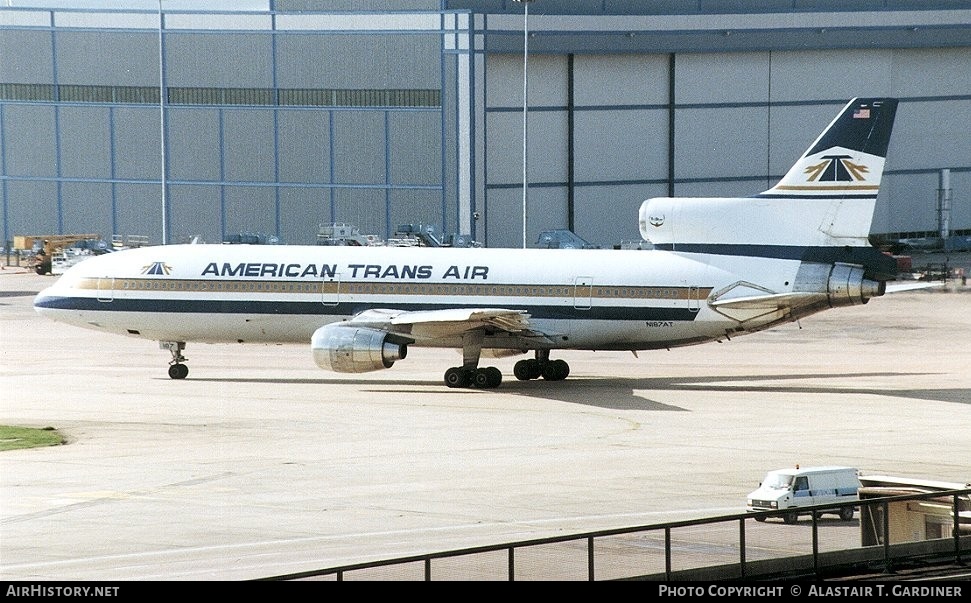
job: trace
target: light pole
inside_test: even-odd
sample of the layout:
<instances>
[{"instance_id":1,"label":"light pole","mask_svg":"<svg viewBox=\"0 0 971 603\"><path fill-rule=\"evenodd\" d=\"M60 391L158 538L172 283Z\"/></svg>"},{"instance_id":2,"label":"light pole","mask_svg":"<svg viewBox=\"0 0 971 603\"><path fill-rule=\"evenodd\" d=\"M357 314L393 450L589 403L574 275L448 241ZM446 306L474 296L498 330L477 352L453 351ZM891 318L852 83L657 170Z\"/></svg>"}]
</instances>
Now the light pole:
<instances>
[{"instance_id":1,"label":"light pole","mask_svg":"<svg viewBox=\"0 0 971 603\"><path fill-rule=\"evenodd\" d=\"M159 62L159 90L160 98L159 102L160 122L161 197L162 223L161 245L168 245L168 216L166 192L167 185L166 178L166 133L165 110L165 92L163 28L162 0L158 0L158 40Z\"/></svg>"},{"instance_id":2,"label":"light pole","mask_svg":"<svg viewBox=\"0 0 971 603\"><path fill-rule=\"evenodd\" d=\"M528 6L534 0L513 0L524 5L524 23L523 28L524 36L523 67L523 190L522 213L522 248L527 248L527 211L528 189L527 171L528 159L528 35Z\"/></svg>"}]
</instances>

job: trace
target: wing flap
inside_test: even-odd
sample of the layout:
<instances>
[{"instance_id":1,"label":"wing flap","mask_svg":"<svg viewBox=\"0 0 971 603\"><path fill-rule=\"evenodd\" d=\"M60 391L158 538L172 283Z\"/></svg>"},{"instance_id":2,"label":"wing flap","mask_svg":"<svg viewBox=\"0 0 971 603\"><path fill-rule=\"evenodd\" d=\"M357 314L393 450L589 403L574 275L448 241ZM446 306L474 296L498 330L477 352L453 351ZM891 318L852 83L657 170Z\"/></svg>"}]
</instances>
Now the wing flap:
<instances>
[{"instance_id":1,"label":"wing flap","mask_svg":"<svg viewBox=\"0 0 971 603\"><path fill-rule=\"evenodd\" d=\"M476 329L487 329L515 334L529 334L529 316L525 311L500 308L451 308L438 310L405 311L386 309L367 310L350 319L348 323L384 329L393 332L409 333L414 336L425 338L440 338L452 336Z\"/></svg>"}]
</instances>

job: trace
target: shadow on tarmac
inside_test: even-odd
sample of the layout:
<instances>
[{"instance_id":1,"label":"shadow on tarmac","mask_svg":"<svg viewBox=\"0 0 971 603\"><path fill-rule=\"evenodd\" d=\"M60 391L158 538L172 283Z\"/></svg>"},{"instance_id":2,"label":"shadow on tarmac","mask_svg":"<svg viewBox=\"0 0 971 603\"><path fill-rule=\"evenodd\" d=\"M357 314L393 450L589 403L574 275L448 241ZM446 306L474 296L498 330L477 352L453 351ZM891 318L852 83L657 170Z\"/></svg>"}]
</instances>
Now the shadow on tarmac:
<instances>
[{"instance_id":1,"label":"shadow on tarmac","mask_svg":"<svg viewBox=\"0 0 971 603\"><path fill-rule=\"evenodd\" d=\"M373 380L337 379L333 380L252 378L241 379L219 378L198 378L190 380L218 383L264 383L284 385L344 385L360 387L365 391L380 393L399 393L423 395L430 393L426 388L436 388L436 393L447 393L451 395L478 395L485 393L512 395L576 404L605 409L661 411L686 411L688 409L651 400L638 393L642 391L672 391L706 393L754 393L840 395L876 395L907 399L971 404L971 389L886 389L866 387L854 387L849 383L852 379L879 377L902 378L924 375L929 373L877 372L858 373L749 375L713 375L705 377L601 378L575 378L560 382L507 380L496 390L448 389L439 381ZM840 385L811 385L785 384L790 381L840 379ZM778 385L766 385L765 382L777 382Z\"/></svg>"}]
</instances>

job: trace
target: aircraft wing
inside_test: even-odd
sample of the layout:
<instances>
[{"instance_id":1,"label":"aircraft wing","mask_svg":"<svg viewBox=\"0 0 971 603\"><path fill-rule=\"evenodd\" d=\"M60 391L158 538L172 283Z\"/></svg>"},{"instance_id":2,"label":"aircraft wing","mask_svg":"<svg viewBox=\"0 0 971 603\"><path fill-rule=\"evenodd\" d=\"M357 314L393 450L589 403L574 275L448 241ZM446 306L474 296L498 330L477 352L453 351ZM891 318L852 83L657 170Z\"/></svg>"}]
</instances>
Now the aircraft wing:
<instances>
[{"instance_id":1,"label":"aircraft wing","mask_svg":"<svg viewBox=\"0 0 971 603\"><path fill-rule=\"evenodd\" d=\"M363 312L350 319L346 324L372 327L397 333L407 334L420 338L440 338L458 335L467 331L482 329L494 332L505 332L523 335L538 335L529 328L528 315L525 311L499 308L453 308L449 309L416 311L404 311L388 309L376 309Z\"/></svg>"}]
</instances>

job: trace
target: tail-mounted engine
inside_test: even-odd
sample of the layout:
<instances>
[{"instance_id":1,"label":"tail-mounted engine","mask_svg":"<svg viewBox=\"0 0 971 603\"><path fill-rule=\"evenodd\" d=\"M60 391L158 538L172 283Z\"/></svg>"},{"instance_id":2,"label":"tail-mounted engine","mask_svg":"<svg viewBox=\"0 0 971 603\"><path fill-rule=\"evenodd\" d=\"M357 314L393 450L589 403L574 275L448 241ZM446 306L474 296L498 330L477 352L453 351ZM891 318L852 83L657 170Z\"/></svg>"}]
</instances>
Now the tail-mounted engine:
<instances>
[{"instance_id":1,"label":"tail-mounted engine","mask_svg":"<svg viewBox=\"0 0 971 603\"><path fill-rule=\"evenodd\" d=\"M406 358L407 346L412 340L401 336L376 329L350 326L343 323L333 323L317 329L312 337L311 346L315 362L319 367L337 372L352 373L366 372L389 368L398 360Z\"/></svg>"},{"instance_id":2,"label":"tail-mounted engine","mask_svg":"<svg viewBox=\"0 0 971 603\"><path fill-rule=\"evenodd\" d=\"M885 282L866 279L864 266L842 263L828 265L805 263L800 267L796 280L795 291L825 293L829 307L838 307L865 304L870 298L884 295L886 288Z\"/></svg>"}]
</instances>

